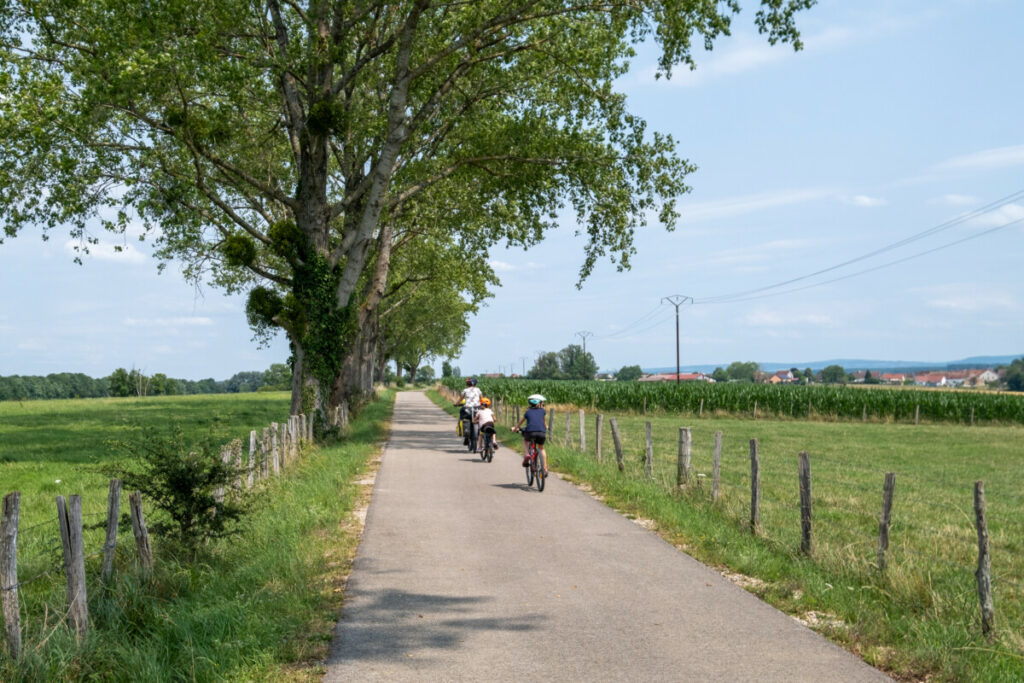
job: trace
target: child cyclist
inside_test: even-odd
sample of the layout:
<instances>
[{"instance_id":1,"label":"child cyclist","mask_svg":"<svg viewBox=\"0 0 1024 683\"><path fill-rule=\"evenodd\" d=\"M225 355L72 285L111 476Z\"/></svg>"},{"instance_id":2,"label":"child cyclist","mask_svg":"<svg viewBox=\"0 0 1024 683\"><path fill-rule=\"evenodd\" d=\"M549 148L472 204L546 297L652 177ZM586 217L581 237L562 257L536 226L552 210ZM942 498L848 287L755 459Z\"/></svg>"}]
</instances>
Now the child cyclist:
<instances>
[{"instance_id":1,"label":"child cyclist","mask_svg":"<svg viewBox=\"0 0 1024 683\"><path fill-rule=\"evenodd\" d=\"M495 451L499 449L494 426L495 420L495 416L491 406L491 400L486 397L482 397L480 401L480 408L476 413L474 420L477 426L478 442L478 452L483 450L485 434L489 432L491 436L491 442Z\"/></svg>"},{"instance_id":2,"label":"child cyclist","mask_svg":"<svg viewBox=\"0 0 1024 683\"><path fill-rule=\"evenodd\" d=\"M540 450L541 462L543 471L547 476L546 452L544 445L546 438L546 411L543 407L546 398L539 394L534 394L528 397L529 406L522 417L512 431L521 431L524 441L524 455L523 466L528 467L530 463L528 452L528 443L533 442L537 444Z\"/></svg>"}]
</instances>

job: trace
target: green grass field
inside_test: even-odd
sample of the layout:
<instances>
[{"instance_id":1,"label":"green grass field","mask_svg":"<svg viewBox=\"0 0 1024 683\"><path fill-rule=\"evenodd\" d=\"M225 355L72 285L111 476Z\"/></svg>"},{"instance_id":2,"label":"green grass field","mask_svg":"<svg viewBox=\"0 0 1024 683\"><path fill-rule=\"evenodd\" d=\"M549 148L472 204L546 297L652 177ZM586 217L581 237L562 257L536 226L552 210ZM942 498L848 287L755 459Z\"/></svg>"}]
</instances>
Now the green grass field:
<instances>
[{"instance_id":1,"label":"green grass field","mask_svg":"<svg viewBox=\"0 0 1024 683\"><path fill-rule=\"evenodd\" d=\"M211 545L198 562L185 564L161 553L159 541L154 539L155 570L147 580L138 573L131 534L122 530L118 547L116 580L108 587L99 586L99 556L86 560L91 631L80 644L64 625L65 602L63 576L58 570L33 582L31 578L60 562L60 543L56 522L55 495L82 494L86 525L103 519L108 481L94 467L118 455L106 442L125 437L140 426L162 427L174 420L196 437L212 432L225 442L288 416L288 395L283 393L157 398L0 403L0 495L21 490L22 509L19 539L19 581L30 581L20 589L23 659L13 663L0 643L0 681L71 680L318 680L342 596L340 588L359 537L350 517L361 491L354 481L366 469L386 436L393 396L388 394L364 410L339 443L308 449L283 475L260 484L257 506L239 536ZM85 532L86 554L103 544L101 529Z\"/></svg>"},{"instance_id":2,"label":"green grass field","mask_svg":"<svg viewBox=\"0 0 1024 683\"><path fill-rule=\"evenodd\" d=\"M565 406L555 406L555 422L547 451L554 469L587 486L624 513L650 520L663 536L707 564L753 579L745 586L780 608L811 623L812 627L896 676L915 679L970 681L1018 681L1024 679L1024 460L1024 428L1017 426L902 425L875 423L678 417L670 414L604 414L602 461L597 462L594 413L586 417L587 454L580 453L578 411L571 408L570 443L565 445ZM990 642L982 637L975 571L978 551L973 508L973 485L978 479L985 482L996 614L996 638ZM807 450L811 457L814 548L810 559L800 553L798 452ZM887 572L877 571L878 523L885 472L897 474ZM756 537L750 533L750 439L759 441L761 481L761 533ZM691 427L693 475L693 483L686 492L675 491L679 427ZM711 503L713 433L723 432L720 501ZM623 439L625 474L617 470L609 422L615 416ZM645 424L653 424L654 481L645 481ZM519 441L506 431L502 439L512 445Z\"/></svg>"}]
</instances>

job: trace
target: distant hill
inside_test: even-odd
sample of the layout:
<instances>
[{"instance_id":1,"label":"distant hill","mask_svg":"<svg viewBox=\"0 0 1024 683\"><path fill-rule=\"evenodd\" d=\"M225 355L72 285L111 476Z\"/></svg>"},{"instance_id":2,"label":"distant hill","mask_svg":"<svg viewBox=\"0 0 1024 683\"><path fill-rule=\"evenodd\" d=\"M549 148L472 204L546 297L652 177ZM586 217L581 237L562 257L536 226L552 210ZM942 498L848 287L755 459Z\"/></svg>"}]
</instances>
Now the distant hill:
<instances>
[{"instance_id":1,"label":"distant hill","mask_svg":"<svg viewBox=\"0 0 1024 683\"><path fill-rule=\"evenodd\" d=\"M899 360L836 359L808 362L759 362L761 370L768 372L795 367L802 370L809 367L816 372L830 365L839 365L847 371L862 370L909 371L922 370L949 370L973 368L984 368L1008 365L1015 359L1024 357L1024 353L1002 356L978 356L944 362L930 362ZM698 365L684 364L680 367L684 371L695 371L710 373L718 367L726 368L732 361L722 363ZM643 368L645 373L658 373L663 372L674 373L676 369L674 366Z\"/></svg>"}]
</instances>

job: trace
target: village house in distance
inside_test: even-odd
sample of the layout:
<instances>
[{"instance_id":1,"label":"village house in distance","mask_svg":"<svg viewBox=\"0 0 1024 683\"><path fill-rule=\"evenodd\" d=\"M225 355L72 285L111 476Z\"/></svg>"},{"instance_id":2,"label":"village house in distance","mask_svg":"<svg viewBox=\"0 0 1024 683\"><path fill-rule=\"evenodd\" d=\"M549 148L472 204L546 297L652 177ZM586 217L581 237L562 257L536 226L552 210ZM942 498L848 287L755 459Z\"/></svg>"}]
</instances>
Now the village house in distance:
<instances>
[{"instance_id":1,"label":"village house in distance","mask_svg":"<svg viewBox=\"0 0 1024 683\"><path fill-rule=\"evenodd\" d=\"M895 385L911 385L925 387L960 387L981 388L1000 380L1000 374L993 369L973 369L920 372L915 374L907 373L894 373L865 370L858 370L850 373L849 383L864 383L870 377L878 380L878 384ZM670 381L691 382L717 382L711 376L702 372L683 372L678 374L674 373L659 373L647 374L639 378L639 382L655 382ZM796 384L800 380L789 370L779 370L773 373L759 372L755 377L755 382L774 384Z\"/></svg>"}]
</instances>

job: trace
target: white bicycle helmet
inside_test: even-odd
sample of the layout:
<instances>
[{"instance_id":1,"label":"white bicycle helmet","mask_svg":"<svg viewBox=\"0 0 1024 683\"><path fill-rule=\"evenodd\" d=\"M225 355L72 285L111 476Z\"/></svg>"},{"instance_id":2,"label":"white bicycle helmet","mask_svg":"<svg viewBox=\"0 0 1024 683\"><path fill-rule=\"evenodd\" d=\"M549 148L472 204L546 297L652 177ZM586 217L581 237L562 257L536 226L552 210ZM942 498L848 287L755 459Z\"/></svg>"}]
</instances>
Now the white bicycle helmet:
<instances>
[{"instance_id":1,"label":"white bicycle helmet","mask_svg":"<svg viewBox=\"0 0 1024 683\"><path fill-rule=\"evenodd\" d=\"M536 405L541 402L545 402L546 398L542 395L538 394L532 394L527 398L529 405Z\"/></svg>"}]
</instances>

